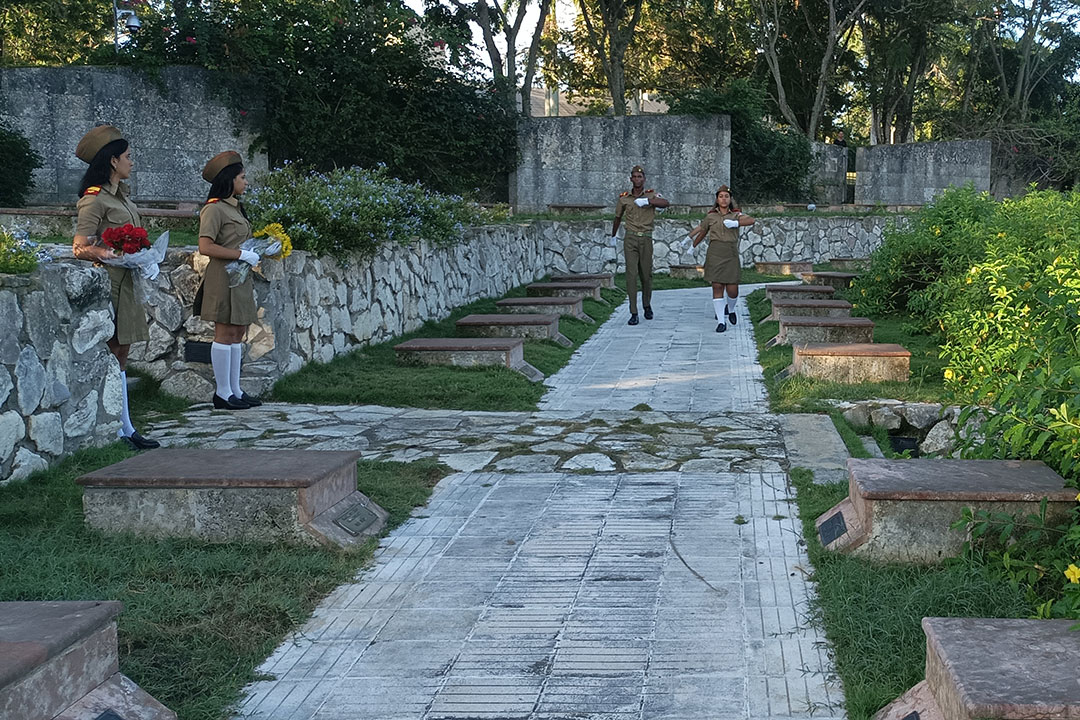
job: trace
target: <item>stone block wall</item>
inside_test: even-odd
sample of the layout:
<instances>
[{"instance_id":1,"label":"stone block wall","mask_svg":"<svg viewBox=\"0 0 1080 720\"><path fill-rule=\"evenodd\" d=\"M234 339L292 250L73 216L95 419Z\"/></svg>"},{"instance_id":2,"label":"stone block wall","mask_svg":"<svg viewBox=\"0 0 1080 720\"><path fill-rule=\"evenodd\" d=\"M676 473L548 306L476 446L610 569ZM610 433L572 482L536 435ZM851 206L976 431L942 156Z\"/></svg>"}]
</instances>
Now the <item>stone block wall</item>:
<instances>
[{"instance_id":1,"label":"stone block wall","mask_svg":"<svg viewBox=\"0 0 1080 720\"><path fill-rule=\"evenodd\" d=\"M838 205L846 201L847 183L848 148L819 142L811 142L812 158L810 184L810 196L814 202L823 205Z\"/></svg>"},{"instance_id":2,"label":"stone block wall","mask_svg":"<svg viewBox=\"0 0 1080 720\"><path fill-rule=\"evenodd\" d=\"M629 173L634 164L645 168L647 187L654 188L679 205L704 206L713 204L716 187L730 182L730 119L725 117L660 116L534 118L522 121L518 134L521 162L510 180L510 204L521 212L545 212L550 204L595 204L613 210L619 193L630 188Z\"/></svg>"},{"instance_id":3,"label":"stone block wall","mask_svg":"<svg viewBox=\"0 0 1080 720\"><path fill-rule=\"evenodd\" d=\"M57 262L45 265L30 275L0 275L0 412L0 484L27 476L55 459L84 446L102 444L115 440L122 400L120 367L104 343L114 332L110 303L109 281L104 271L82 263Z\"/></svg>"},{"instance_id":4,"label":"stone block wall","mask_svg":"<svg viewBox=\"0 0 1080 720\"><path fill-rule=\"evenodd\" d=\"M978 191L990 190L991 168L991 143L988 139L959 141L884 145L857 148L856 155L857 184L855 202L859 204L918 205L929 203L950 186L960 187L970 182Z\"/></svg>"},{"instance_id":5,"label":"stone block wall","mask_svg":"<svg viewBox=\"0 0 1080 720\"><path fill-rule=\"evenodd\" d=\"M239 110L230 108L217 89L223 87L223 78L197 68L180 66L164 68L156 78L132 69L107 67L7 68L0 70L0 118L23 133L45 162L34 174L35 188L28 201L32 205L74 204L79 182L87 166L73 154L80 137L97 124L113 124L122 130L131 143L134 168L130 182L136 202L204 201L208 187L201 177L201 169L209 158L222 150L233 149L242 153L249 169L259 171L268 168L265 153L250 154L254 134L238 128Z\"/></svg>"}]
</instances>

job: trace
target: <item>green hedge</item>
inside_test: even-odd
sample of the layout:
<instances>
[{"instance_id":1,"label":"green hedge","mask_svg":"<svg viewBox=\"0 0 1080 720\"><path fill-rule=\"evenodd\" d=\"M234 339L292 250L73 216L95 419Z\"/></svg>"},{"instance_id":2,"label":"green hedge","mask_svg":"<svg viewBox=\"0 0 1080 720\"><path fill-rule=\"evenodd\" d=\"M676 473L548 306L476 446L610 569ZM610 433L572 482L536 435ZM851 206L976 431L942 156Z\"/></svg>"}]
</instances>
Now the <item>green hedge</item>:
<instances>
[{"instance_id":1,"label":"green hedge","mask_svg":"<svg viewBox=\"0 0 1080 720\"><path fill-rule=\"evenodd\" d=\"M29 141L19 132L0 121L0 167L4 167L4 172L0 174L0 207L21 207L25 205L26 199L34 184L32 175L34 170L42 166L42 159L31 147Z\"/></svg>"}]
</instances>

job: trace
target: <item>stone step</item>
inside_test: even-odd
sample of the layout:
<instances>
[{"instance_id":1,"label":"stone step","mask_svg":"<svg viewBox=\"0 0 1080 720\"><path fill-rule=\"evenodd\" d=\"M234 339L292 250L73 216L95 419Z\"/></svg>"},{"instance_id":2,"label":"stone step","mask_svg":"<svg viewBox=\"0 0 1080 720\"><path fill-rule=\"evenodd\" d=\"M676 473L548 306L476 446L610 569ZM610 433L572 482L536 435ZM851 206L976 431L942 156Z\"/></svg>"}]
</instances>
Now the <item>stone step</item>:
<instances>
[{"instance_id":1,"label":"stone step","mask_svg":"<svg viewBox=\"0 0 1080 720\"><path fill-rule=\"evenodd\" d=\"M501 366L516 370L534 381L543 380L543 374L524 360L523 355L524 341L519 337L496 338L418 338L396 345L394 349L400 361L436 365L449 365L461 367Z\"/></svg>"},{"instance_id":2,"label":"stone step","mask_svg":"<svg viewBox=\"0 0 1080 720\"><path fill-rule=\"evenodd\" d=\"M781 285L765 285L767 298L771 301L787 299L831 299L836 290L830 286L820 285Z\"/></svg>"},{"instance_id":3,"label":"stone step","mask_svg":"<svg viewBox=\"0 0 1080 720\"><path fill-rule=\"evenodd\" d=\"M846 317L780 316L779 321L779 332L769 345L804 345L816 343L872 343L874 324L870 319L858 317Z\"/></svg>"},{"instance_id":4,"label":"stone step","mask_svg":"<svg viewBox=\"0 0 1080 720\"><path fill-rule=\"evenodd\" d=\"M765 319L770 320L778 320L782 316L850 317L852 306L850 302L838 299L796 298L794 299L776 299L771 301L772 307L772 313Z\"/></svg>"},{"instance_id":5,"label":"stone step","mask_svg":"<svg viewBox=\"0 0 1080 720\"><path fill-rule=\"evenodd\" d=\"M669 269L669 277L676 279L699 279L703 277L704 273L704 265L690 265L680 264L678 265L671 265Z\"/></svg>"},{"instance_id":6,"label":"stone step","mask_svg":"<svg viewBox=\"0 0 1080 720\"><path fill-rule=\"evenodd\" d=\"M805 283L815 285L823 285L832 287L836 289L844 289L850 287L855 278L859 276L857 273L822 271L805 273L802 276Z\"/></svg>"},{"instance_id":7,"label":"stone step","mask_svg":"<svg viewBox=\"0 0 1080 720\"><path fill-rule=\"evenodd\" d=\"M829 258L829 262L837 271L846 272L852 272L866 270L870 264L870 258L865 258L842 257L844 258Z\"/></svg>"},{"instance_id":8,"label":"stone step","mask_svg":"<svg viewBox=\"0 0 1080 720\"><path fill-rule=\"evenodd\" d=\"M614 274L608 273L593 273L591 274L577 274L557 275L551 276L550 280L555 283L566 282L574 282L593 281L600 282L602 287L611 288L615 288Z\"/></svg>"},{"instance_id":9,"label":"stone step","mask_svg":"<svg viewBox=\"0 0 1080 720\"><path fill-rule=\"evenodd\" d=\"M890 381L906 382L909 377L910 351L897 344L885 343L847 343L843 344L811 343L793 346L793 361L790 374L843 383L875 382Z\"/></svg>"},{"instance_id":10,"label":"stone step","mask_svg":"<svg viewBox=\"0 0 1080 720\"><path fill-rule=\"evenodd\" d=\"M925 679L876 714L872 720L902 720L917 712L919 720L973 720L993 718L1055 720L1073 720L1080 716L1080 685L1076 681L1077 659L1080 655L1080 633L1070 630L1075 622L1068 620L997 619L973 618L931 618L922 618L922 628L927 638Z\"/></svg>"},{"instance_id":11,"label":"stone step","mask_svg":"<svg viewBox=\"0 0 1080 720\"><path fill-rule=\"evenodd\" d=\"M574 317L590 323L595 322L592 318L584 314L582 297L551 297L547 298L539 297L513 297L496 301L496 307L503 312L523 314L553 314Z\"/></svg>"},{"instance_id":12,"label":"stone step","mask_svg":"<svg viewBox=\"0 0 1080 720\"><path fill-rule=\"evenodd\" d=\"M933 563L960 554L967 534L950 528L966 508L1025 515L1038 512L1043 498L1047 499L1047 523L1054 526L1067 518L1075 504L1075 490L1066 489L1064 480L1042 462L1009 460L895 459L848 459L849 496L816 520L821 543L828 549L858 555L880 562Z\"/></svg>"},{"instance_id":13,"label":"stone step","mask_svg":"<svg viewBox=\"0 0 1080 720\"><path fill-rule=\"evenodd\" d=\"M810 261L761 261L754 263L756 271L763 274L778 275L793 275L811 272L814 264Z\"/></svg>"},{"instance_id":14,"label":"stone step","mask_svg":"<svg viewBox=\"0 0 1080 720\"><path fill-rule=\"evenodd\" d=\"M356 489L356 463L362 453L347 451L263 450L219 450L166 448L140 454L77 478L84 489L84 512L88 525L104 532L126 532L155 537L189 537L211 542L288 542L308 545L327 544L351 547L380 532L388 514Z\"/></svg>"},{"instance_id":15,"label":"stone step","mask_svg":"<svg viewBox=\"0 0 1080 720\"><path fill-rule=\"evenodd\" d=\"M457 321L456 328L460 335L470 337L512 337L550 339L565 347L572 347L572 342L559 331L560 316L551 314L471 314Z\"/></svg>"},{"instance_id":16,"label":"stone step","mask_svg":"<svg viewBox=\"0 0 1080 720\"><path fill-rule=\"evenodd\" d=\"M70 720L92 720L110 709L121 716L146 720L175 720L176 716L118 671L117 634L116 618L123 608L120 602L81 601L77 602L0 602L0 718L15 720L43 718Z\"/></svg>"},{"instance_id":17,"label":"stone step","mask_svg":"<svg viewBox=\"0 0 1080 720\"><path fill-rule=\"evenodd\" d=\"M578 282L556 282L534 283L526 286L526 294L530 297L573 297L590 298L603 302L600 290L601 284L597 281L582 281Z\"/></svg>"}]
</instances>

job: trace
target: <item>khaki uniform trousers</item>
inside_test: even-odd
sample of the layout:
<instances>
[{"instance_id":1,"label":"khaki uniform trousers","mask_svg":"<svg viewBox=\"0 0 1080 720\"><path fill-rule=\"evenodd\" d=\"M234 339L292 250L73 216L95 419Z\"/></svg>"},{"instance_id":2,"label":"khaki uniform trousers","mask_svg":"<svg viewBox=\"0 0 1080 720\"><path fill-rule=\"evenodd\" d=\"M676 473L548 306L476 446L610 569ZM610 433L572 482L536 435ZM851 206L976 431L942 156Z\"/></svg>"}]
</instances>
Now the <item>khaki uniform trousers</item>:
<instances>
[{"instance_id":1,"label":"khaki uniform trousers","mask_svg":"<svg viewBox=\"0 0 1080 720\"><path fill-rule=\"evenodd\" d=\"M637 300L638 280L640 274L642 303L643 307L651 307L653 247L653 241L651 237L628 232L624 235L624 250L626 265L626 284L631 314L638 314Z\"/></svg>"}]
</instances>

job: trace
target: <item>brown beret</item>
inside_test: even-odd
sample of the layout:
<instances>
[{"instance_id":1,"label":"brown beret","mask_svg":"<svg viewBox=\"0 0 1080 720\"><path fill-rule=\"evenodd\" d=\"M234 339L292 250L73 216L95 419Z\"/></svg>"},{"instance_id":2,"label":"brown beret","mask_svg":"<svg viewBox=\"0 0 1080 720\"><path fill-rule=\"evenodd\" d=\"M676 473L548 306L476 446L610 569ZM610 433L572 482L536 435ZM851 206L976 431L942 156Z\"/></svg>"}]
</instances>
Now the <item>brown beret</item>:
<instances>
[{"instance_id":1,"label":"brown beret","mask_svg":"<svg viewBox=\"0 0 1080 720\"><path fill-rule=\"evenodd\" d=\"M635 172L639 172L643 174L644 176L645 172L643 168L643 167L639 165L636 165L631 168L631 175Z\"/></svg>"},{"instance_id":2,"label":"brown beret","mask_svg":"<svg viewBox=\"0 0 1080 720\"><path fill-rule=\"evenodd\" d=\"M234 151L224 151L214 156L205 166L202 173L202 177L208 182L212 183L219 173L227 167L233 164L242 163L242 158L240 154Z\"/></svg>"},{"instance_id":3,"label":"brown beret","mask_svg":"<svg viewBox=\"0 0 1080 720\"><path fill-rule=\"evenodd\" d=\"M75 153L78 158L88 164L92 162L97 153L109 143L123 138L121 131L112 125L102 125L94 128L85 134L79 142L76 148Z\"/></svg>"}]
</instances>

